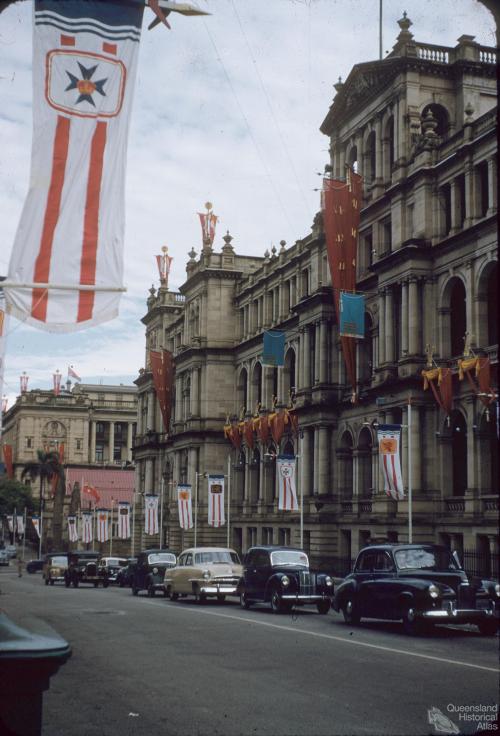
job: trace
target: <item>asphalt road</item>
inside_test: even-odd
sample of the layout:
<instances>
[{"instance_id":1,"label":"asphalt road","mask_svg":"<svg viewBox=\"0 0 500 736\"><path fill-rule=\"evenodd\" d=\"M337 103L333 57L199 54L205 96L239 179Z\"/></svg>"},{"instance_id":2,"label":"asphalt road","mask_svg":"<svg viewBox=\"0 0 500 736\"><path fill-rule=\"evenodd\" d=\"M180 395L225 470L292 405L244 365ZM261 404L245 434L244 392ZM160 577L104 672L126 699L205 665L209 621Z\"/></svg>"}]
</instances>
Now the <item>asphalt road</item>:
<instances>
[{"instance_id":1,"label":"asphalt road","mask_svg":"<svg viewBox=\"0 0 500 736\"><path fill-rule=\"evenodd\" d=\"M81 587L45 586L39 573L18 578L13 566L0 569L0 609L18 624L41 631L50 626L72 645L72 657L51 680L51 687L44 697L44 736L217 736L364 736L415 736L444 733L429 722L428 711L435 707L452 720L462 734L477 733L479 723L489 733L496 733L499 721L486 721L484 708L498 706L498 638L482 637L471 627L441 628L423 637L406 637L398 623L370 622L354 628L345 626L341 616L333 612L323 617L313 609L275 616L264 606L242 611L235 599L221 603L172 602L162 598L133 597L129 589ZM471 712L472 706L482 706L482 711ZM477 720L463 720L464 715L473 715Z\"/></svg>"}]
</instances>

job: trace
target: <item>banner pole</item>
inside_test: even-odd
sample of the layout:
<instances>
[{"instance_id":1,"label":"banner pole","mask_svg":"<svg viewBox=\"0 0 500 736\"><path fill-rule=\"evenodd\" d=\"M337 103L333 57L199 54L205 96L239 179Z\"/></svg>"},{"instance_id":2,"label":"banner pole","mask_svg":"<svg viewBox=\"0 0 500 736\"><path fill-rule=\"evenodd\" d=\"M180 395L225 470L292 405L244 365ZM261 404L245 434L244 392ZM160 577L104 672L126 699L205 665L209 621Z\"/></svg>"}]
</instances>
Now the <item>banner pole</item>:
<instances>
[{"instance_id":1,"label":"banner pole","mask_svg":"<svg viewBox=\"0 0 500 736\"><path fill-rule=\"evenodd\" d=\"M132 502L132 528L131 551L131 557L133 558L134 557L135 545L135 510L136 498L136 494L135 490L134 490Z\"/></svg>"},{"instance_id":2,"label":"banner pole","mask_svg":"<svg viewBox=\"0 0 500 736\"><path fill-rule=\"evenodd\" d=\"M24 514L24 522L23 539L22 552L22 556L23 562L25 559L25 540L26 536L27 516L27 508L25 505Z\"/></svg>"},{"instance_id":3,"label":"banner pole","mask_svg":"<svg viewBox=\"0 0 500 736\"><path fill-rule=\"evenodd\" d=\"M194 547L198 546L197 545L197 521L198 499L198 471L195 471L195 498L194 521Z\"/></svg>"},{"instance_id":4,"label":"banner pole","mask_svg":"<svg viewBox=\"0 0 500 736\"><path fill-rule=\"evenodd\" d=\"M159 549L162 550L163 532L163 516L164 494L164 490L165 482L163 474L162 476L161 484L160 505L160 520Z\"/></svg>"},{"instance_id":5,"label":"banner pole","mask_svg":"<svg viewBox=\"0 0 500 736\"><path fill-rule=\"evenodd\" d=\"M43 524L43 507L42 507L40 515L40 524L39 545L39 552L38 559L41 559L42 549L42 544Z\"/></svg>"},{"instance_id":6,"label":"banner pole","mask_svg":"<svg viewBox=\"0 0 500 736\"><path fill-rule=\"evenodd\" d=\"M227 476L228 480L227 495L227 547L230 548L230 504L231 482L231 451L229 451L227 465Z\"/></svg>"},{"instance_id":7,"label":"banner pole","mask_svg":"<svg viewBox=\"0 0 500 736\"><path fill-rule=\"evenodd\" d=\"M110 513L111 519L110 539L110 556L112 556L112 552L113 534L113 505L114 501L112 499L111 506L111 515Z\"/></svg>"},{"instance_id":8,"label":"banner pole","mask_svg":"<svg viewBox=\"0 0 500 736\"><path fill-rule=\"evenodd\" d=\"M408 400L407 421L408 443L408 540L409 544L412 544L412 536L413 532L412 527L412 448L411 431L412 423L411 400L410 396Z\"/></svg>"}]
</instances>

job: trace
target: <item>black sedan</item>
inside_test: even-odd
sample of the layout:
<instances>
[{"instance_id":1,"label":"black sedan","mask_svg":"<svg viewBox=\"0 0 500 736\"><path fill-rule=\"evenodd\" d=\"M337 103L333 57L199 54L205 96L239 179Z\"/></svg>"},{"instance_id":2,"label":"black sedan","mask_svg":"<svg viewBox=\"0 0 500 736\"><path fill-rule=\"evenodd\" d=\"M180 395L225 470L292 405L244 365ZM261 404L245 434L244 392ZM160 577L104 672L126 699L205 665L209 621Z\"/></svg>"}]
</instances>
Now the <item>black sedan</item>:
<instances>
[{"instance_id":1,"label":"black sedan","mask_svg":"<svg viewBox=\"0 0 500 736\"><path fill-rule=\"evenodd\" d=\"M337 588L333 604L336 611L341 611L347 624L357 625L363 617L394 620L402 620L406 633L417 633L426 624L476 624L483 635L494 635L498 628L498 617L500 598L500 584L490 580L470 580L460 565L457 555L451 553L444 547L428 544L408 545L373 545L360 551L353 570Z\"/></svg>"},{"instance_id":2,"label":"black sedan","mask_svg":"<svg viewBox=\"0 0 500 736\"><path fill-rule=\"evenodd\" d=\"M34 573L42 571L45 562L45 558L37 559L29 560L26 565L26 572L30 574L34 574Z\"/></svg>"},{"instance_id":3,"label":"black sedan","mask_svg":"<svg viewBox=\"0 0 500 736\"><path fill-rule=\"evenodd\" d=\"M243 560L243 576L238 588L241 606L247 610L254 602L269 602L274 613L289 612L294 605L314 604L320 614L326 614L330 610L333 593L333 581L331 577L323 573L310 572L308 555L302 550L286 547L266 545L249 549Z\"/></svg>"},{"instance_id":4,"label":"black sedan","mask_svg":"<svg viewBox=\"0 0 500 736\"><path fill-rule=\"evenodd\" d=\"M133 595L136 597L141 590L146 590L149 597L154 597L157 591L166 596L166 591L164 581L165 572L167 568L175 567L177 559L176 555L169 550L151 549L140 552L134 567L131 587Z\"/></svg>"}]
</instances>

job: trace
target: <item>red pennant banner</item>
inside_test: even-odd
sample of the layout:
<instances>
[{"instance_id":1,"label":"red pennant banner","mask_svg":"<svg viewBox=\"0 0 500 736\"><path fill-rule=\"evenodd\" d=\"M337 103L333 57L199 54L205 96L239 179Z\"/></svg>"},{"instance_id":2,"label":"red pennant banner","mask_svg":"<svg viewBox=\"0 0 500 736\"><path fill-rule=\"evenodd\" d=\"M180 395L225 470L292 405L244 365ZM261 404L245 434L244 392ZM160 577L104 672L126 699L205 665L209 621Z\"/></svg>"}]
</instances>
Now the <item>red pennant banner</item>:
<instances>
[{"instance_id":1,"label":"red pennant banner","mask_svg":"<svg viewBox=\"0 0 500 736\"><path fill-rule=\"evenodd\" d=\"M165 431L168 433L170 425L174 375L174 365L173 356L171 352L167 350L160 351L150 351L150 357L151 367L155 389L163 419Z\"/></svg>"}]
</instances>

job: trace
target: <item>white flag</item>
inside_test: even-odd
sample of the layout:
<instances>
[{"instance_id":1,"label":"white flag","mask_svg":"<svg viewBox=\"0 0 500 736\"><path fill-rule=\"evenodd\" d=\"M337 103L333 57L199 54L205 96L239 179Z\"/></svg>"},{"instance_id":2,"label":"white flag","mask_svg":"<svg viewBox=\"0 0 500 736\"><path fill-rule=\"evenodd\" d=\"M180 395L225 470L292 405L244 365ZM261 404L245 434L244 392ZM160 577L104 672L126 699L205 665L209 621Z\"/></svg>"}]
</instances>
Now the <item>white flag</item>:
<instances>
[{"instance_id":1,"label":"white flag","mask_svg":"<svg viewBox=\"0 0 500 736\"><path fill-rule=\"evenodd\" d=\"M78 541L78 537L77 520L75 515L69 515L68 518L68 537L70 542L74 542Z\"/></svg>"},{"instance_id":2,"label":"white flag","mask_svg":"<svg viewBox=\"0 0 500 736\"><path fill-rule=\"evenodd\" d=\"M401 425L379 425L377 433L378 438L379 452L382 473L384 478L384 487L387 494L395 500L400 500L404 499L404 494L399 452L401 431Z\"/></svg>"},{"instance_id":3,"label":"white flag","mask_svg":"<svg viewBox=\"0 0 500 736\"><path fill-rule=\"evenodd\" d=\"M208 525L215 527L219 527L225 525L224 504L224 475L208 475Z\"/></svg>"},{"instance_id":4,"label":"white flag","mask_svg":"<svg viewBox=\"0 0 500 736\"><path fill-rule=\"evenodd\" d=\"M102 543L109 541L108 523L109 511L103 509L99 509L96 511L97 515L97 541Z\"/></svg>"},{"instance_id":5,"label":"white flag","mask_svg":"<svg viewBox=\"0 0 500 736\"><path fill-rule=\"evenodd\" d=\"M33 75L33 119L34 125L30 185L15 240L8 272L8 282L14 285L5 287L7 309L21 320L50 331L67 332L88 327L114 318L117 314L123 282L124 197L127 140L141 31L144 3L112 2L89 0L34 0Z\"/></svg>"},{"instance_id":6,"label":"white flag","mask_svg":"<svg viewBox=\"0 0 500 736\"><path fill-rule=\"evenodd\" d=\"M159 497L155 495L145 495L145 523L144 528L145 534L152 535L157 534L159 529L158 524L158 503Z\"/></svg>"},{"instance_id":7,"label":"white flag","mask_svg":"<svg viewBox=\"0 0 500 736\"><path fill-rule=\"evenodd\" d=\"M21 537L24 533L24 519L23 515L17 515L16 518L17 534Z\"/></svg>"},{"instance_id":8,"label":"white flag","mask_svg":"<svg viewBox=\"0 0 500 736\"><path fill-rule=\"evenodd\" d=\"M40 517L37 515L33 515L32 518L32 522L36 532L39 538L40 538Z\"/></svg>"},{"instance_id":9,"label":"white flag","mask_svg":"<svg viewBox=\"0 0 500 736\"><path fill-rule=\"evenodd\" d=\"M189 529L193 527L192 504L192 498L191 485L183 484L180 484L177 489L179 518L180 527L183 529Z\"/></svg>"},{"instance_id":10,"label":"white flag","mask_svg":"<svg viewBox=\"0 0 500 736\"><path fill-rule=\"evenodd\" d=\"M14 528L15 520L14 522L15 517L12 515L7 515L8 528L10 533L12 533L14 532Z\"/></svg>"},{"instance_id":11,"label":"white flag","mask_svg":"<svg viewBox=\"0 0 500 736\"><path fill-rule=\"evenodd\" d=\"M82 512L82 542L86 544L93 542L93 516L92 512Z\"/></svg>"},{"instance_id":12,"label":"white flag","mask_svg":"<svg viewBox=\"0 0 500 736\"><path fill-rule=\"evenodd\" d=\"M119 502L118 507L118 537L121 539L127 539L131 537L130 530L130 515L131 507L130 503L126 502Z\"/></svg>"},{"instance_id":13,"label":"white flag","mask_svg":"<svg viewBox=\"0 0 500 736\"><path fill-rule=\"evenodd\" d=\"M292 455L278 455L276 462L278 481L278 509L288 511L297 511L298 507L295 478L296 472L296 458Z\"/></svg>"}]
</instances>

